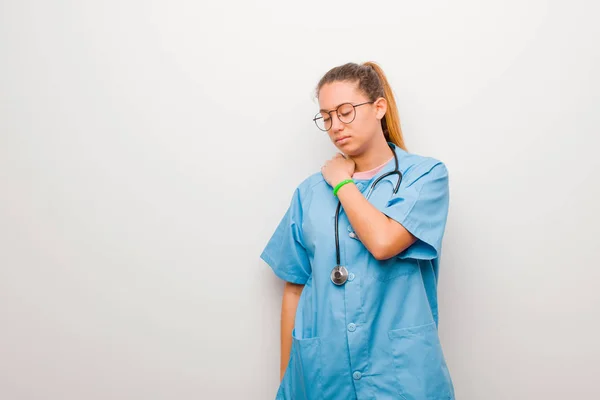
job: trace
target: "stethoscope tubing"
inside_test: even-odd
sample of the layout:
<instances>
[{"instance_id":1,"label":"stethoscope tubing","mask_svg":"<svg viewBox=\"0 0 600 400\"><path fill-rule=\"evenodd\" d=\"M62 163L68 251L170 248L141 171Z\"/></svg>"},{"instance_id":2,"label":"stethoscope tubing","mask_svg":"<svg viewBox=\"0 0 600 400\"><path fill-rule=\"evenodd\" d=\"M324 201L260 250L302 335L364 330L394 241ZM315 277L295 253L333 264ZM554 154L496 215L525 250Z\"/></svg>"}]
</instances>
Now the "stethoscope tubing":
<instances>
[{"instance_id":1,"label":"stethoscope tubing","mask_svg":"<svg viewBox=\"0 0 600 400\"><path fill-rule=\"evenodd\" d=\"M372 192L378 183L383 179L389 176L396 174L398 175L398 179L394 189L393 193L396 194L398 190L402 180L402 174L399 170L398 158L394 149L390 144L393 154L395 163L395 167L394 171L391 171L382 175L375 180L370 187L369 191L365 197L368 200ZM341 207L341 202L339 201L336 209L335 220L335 233L336 255L336 266L340 266L341 259L340 255L339 234L339 215Z\"/></svg>"}]
</instances>

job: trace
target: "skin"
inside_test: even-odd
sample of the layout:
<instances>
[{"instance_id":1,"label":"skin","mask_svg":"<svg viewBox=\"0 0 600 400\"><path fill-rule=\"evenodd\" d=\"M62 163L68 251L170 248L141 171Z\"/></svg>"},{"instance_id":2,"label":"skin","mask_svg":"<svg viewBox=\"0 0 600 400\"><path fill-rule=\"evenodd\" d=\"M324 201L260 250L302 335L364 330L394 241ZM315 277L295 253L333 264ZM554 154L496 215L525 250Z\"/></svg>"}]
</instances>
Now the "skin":
<instances>
[{"instance_id":1,"label":"skin","mask_svg":"<svg viewBox=\"0 0 600 400\"><path fill-rule=\"evenodd\" d=\"M379 98L372 104L366 104L356 108L356 116L353 122L349 124L342 123L335 112L331 113L332 125L328 132L329 138L340 152L325 162L321 169L322 176L332 188L345 179L350 179L354 172L366 171L374 168L390 160L393 154L387 143L380 123L387 110L387 101L383 98ZM337 194L350 223L363 244L376 259L385 260L397 255L415 242L416 238L399 223L388 217L369 203L354 184L350 183L344 185ZM283 295L281 319L281 352L280 379L282 379L289 360L292 341L291 334L294 324L295 314L303 286L286 282ZM358 87L358 82L341 81L329 83L322 86L319 92L319 105L321 110L329 111L335 109L339 104L346 103L359 104L371 100Z\"/></svg>"},{"instance_id":2,"label":"skin","mask_svg":"<svg viewBox=\"0 0 600 400\"><path fill-rule=\"evenodd\" d=\"M281 323L280 346L281 350L280 365L280 381L283 380L284 374L288 363L291 350L292 340L292 333L297 307L304 285L300 285L286 282L284 287L281 312Z\"/></svg>"}]
</instances>

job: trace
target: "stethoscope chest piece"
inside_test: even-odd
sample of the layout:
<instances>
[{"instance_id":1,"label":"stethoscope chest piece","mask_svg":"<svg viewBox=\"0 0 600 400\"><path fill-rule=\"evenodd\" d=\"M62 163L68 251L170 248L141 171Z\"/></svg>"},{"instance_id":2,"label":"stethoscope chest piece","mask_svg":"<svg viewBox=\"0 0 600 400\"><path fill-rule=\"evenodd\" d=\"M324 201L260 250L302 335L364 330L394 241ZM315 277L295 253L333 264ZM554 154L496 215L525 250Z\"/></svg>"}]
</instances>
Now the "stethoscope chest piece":
<instances>
[{"instance_id":1,"label":"stethoscope chest piece","mask_svg":"<svg viewBox=\"0 0 600 400\"><path fill-rule=\"evenodd\" d=\"M338 285L342 285L347 281L348 277L348 270L343 266L337 266L332 269L331 274L331 279L334 284Z\"/></svg>"}]
</instances>

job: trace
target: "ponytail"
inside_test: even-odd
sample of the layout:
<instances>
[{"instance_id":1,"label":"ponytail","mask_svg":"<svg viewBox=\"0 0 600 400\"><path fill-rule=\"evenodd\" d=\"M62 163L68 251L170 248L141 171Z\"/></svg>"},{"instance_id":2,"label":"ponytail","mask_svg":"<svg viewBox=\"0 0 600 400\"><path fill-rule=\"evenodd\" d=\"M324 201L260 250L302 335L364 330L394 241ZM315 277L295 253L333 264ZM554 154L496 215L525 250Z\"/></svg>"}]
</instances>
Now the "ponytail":
<instances>
[{"instance_id":1,"label":"ponytail","mask_svg":"<svg viewBox=\"0 0 600 400\"><path fill-rule=\"evenodd\" d=\"M382 127L386 140L393 143L404 150L407 150L404 141L401 129L399 115L395 99L391 88L383 71L379 65L374 62L366 62L362 65L371 67L376 72L383 87L383 93L387 103L387 110L382 122Z\"/></svg>"}]
</instances>

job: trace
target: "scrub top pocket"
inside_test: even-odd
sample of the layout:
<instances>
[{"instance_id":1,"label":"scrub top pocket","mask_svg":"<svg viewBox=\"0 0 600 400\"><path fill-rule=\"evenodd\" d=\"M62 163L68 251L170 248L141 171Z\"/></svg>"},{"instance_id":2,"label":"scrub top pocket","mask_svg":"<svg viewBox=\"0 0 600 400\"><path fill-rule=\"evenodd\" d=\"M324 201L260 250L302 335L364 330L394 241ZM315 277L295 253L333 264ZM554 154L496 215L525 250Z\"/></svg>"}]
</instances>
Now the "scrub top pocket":
<instances>
[{"instance_id":1,"label":"scrub top pocket","mask_svg":"<svg viewBox=\"0 0 600 400\"><path fill-rule=\"evenodd\" d=\"M292 346L289 363L280 387L278 394L277 399L322 400L322 377L321 354L321 339L318 337L303 339L297 337L294 329L292 336Z\"/></svg>"},{"instance_id":2,"label":"scrub top pocket","mask_svg":"<svg viewBox=\"0 0 600 400\"><path fill-rule=\"evenodd\" d=\"M380 281L388 281L415 273L419 268L418 260L412 259L401 259L397 257L393 257L389 259L383 260L371 259L369 263L370 275Z\"/></svg>"},{"instance_id":3,"label":"scrub top pocket","mask_svg":"<svg viewBox=\"0 0 600 400\"><path fill-rule=\"evenodd\" d=\"M398 383L399 392L403 400L454 400L454 390L443 354L435 322L416 327L392 330L388 333L391 346L394 365Z\"/></svg>"}]
</instances>

